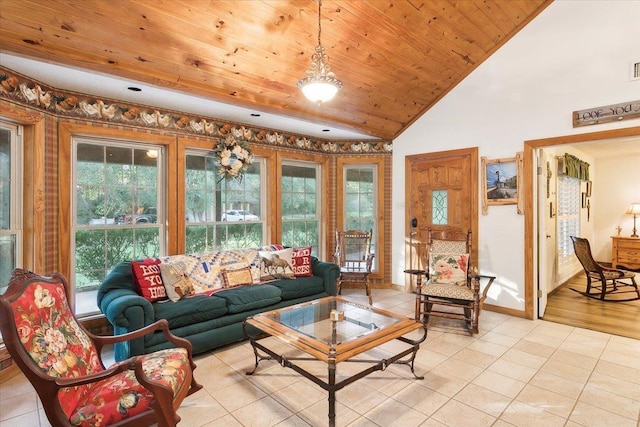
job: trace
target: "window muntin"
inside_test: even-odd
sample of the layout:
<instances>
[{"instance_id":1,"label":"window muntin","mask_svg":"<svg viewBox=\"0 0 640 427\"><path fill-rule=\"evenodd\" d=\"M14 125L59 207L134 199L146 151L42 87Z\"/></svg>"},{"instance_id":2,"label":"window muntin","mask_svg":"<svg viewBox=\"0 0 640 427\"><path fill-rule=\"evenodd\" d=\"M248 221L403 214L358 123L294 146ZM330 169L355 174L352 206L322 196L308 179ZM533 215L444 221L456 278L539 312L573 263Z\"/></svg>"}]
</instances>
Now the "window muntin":
<instances>
[{"instance_id":1,"label":"window muntin","mask_svg":"<svg viewBox=\"0 0 640 427\"><path fill-rule=\"evenodd\" d=\"M264 199L264 159L255 158L244 174L241 181L221 179L217 172L218 168L215 164L212 156L206 153L193 150L186 154L185 182L186 234L185 248L187 253L205 252L213 250L258 247L262 245L264 240L265 219L262 214Z\"/></svg>"},{"instance_id":2,"label":"window muntin","mask_svg":"<svg viewBox=\"0 0 640 427\"><path fill-rule=\"evenodd\" d=\"M120 261L158 256L164 253L165 218L162 193L159 189L163 180L163 147L136 143L135 148L117 141L78 138L73 140L74 157L72 174L74 194L72 211L74 216L72 274L71 282L75 291L76 314L83 315L97 313L96 296L97 287L108 272Z\"/></svg>"},{"instance_id":3,"label":"window muntin","mask_svg":"<svg viewBox=\"0 0 640 427\"><path fill-rule=\"evenodd\" d=\"M0 293L4 293L14 269L22 265L22 252L21 248L22 238L22 148L22 127L6 122L0 121Z\"/></svg>"},{"instance_id":4,"label":"window muntin","mask_svg":"<svg viewBox=\"0 0 640 427\"><path fill-rule=\"evenodd\" d=\"M283 161L282 166L281 196L282 210L282 245L297 247L311 246L313 254L317 256L320 252L320 222L321 208L320 165L308 162Z\"/></svg>"},{"instance_id":5,"label":"window muntin","mask_svg":"<svg viewBox=\"0 0 640 427\"><path fill-rule=\"evenodd\" d=\"M371 251L376 254L377 228L376 214L378 201L377 196L378 192L377 188L378 176L377 164L352 164L344 166L344 187L343 191L344 197L344 210L343 214L345 230L362 230L364 231L373 230L372 239ZM376 270L376 258L374 258L373 270Z\"/></svg>"}]
</instances>

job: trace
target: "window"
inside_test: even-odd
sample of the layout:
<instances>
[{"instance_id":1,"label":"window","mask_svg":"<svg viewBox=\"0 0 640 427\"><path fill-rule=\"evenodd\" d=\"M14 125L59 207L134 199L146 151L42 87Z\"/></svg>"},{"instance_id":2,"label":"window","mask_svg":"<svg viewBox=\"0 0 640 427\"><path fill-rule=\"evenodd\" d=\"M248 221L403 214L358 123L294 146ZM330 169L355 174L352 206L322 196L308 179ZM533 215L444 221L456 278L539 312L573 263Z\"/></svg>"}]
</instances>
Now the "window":
<instances>
[{"instance_id":1,"label":"window","mask_svg":"<svg viewBox=\"0 0 640 427\"><path fill-rule=\"evenodd\" d=\"M6 287L10 279L12 271L17 267L21 267L22 217L22 184L22 128L6 122L0 122L0 293L4 293Z\"/></svg>"},{"instance_id":2,"label":"window","mask_svg":"<svg viewBox=\"0 0 640 427\"><path fill-rule=\"evenodd\" d=\"M264 186L263 182L264 160L256 157L244 174L241 181L220 179L212 156L195 151L186 154L185 210L186 216L186 253L192 253L223 249L258 247L263 244L265 223L263 204L265 199L262 194Z\"/></svg>"},{"instance_id":3,"label":"window","mask_svg":"<svg viewBox=\"0 0 640 427\"><path fill-rule=\"evenodd\" d=\"M313 254L317 256L320 252L320 239L321 191L319 187L320 179L320 165L303 162L287 162L283 161L282 168L281 194L282 206L282 244L287 246L296 247L311 246Z\"/></svg>"},{"instance_id":4,"label":"window","mask_svg":"<svg viewBox=\"0 0 640 427\"><path fill-rule=\"evenodd\" d=\"M573 246L570 236L580 236L580 180L575 178L564 175L559 175L557 182L557 265L557 281L561 282L567 279L577 271L580 267L574 254Z\"/></svg>"},{"instance_id":5,"label":"window","mask_svg":"<svg viewBox=\"0 0 640 427\"><path fill-rule=\"evenodd\" d=\"M448 190L433 190L432 193L432 224L437 225L446 225L448 222Z\"/></svg>"},{"instance_id":6,"label":"window","mask_svg":"<svg viewBox=\"0 0 640 427\"><path fill-rule=\"evenodd\" d=\"M377 165L373 164L350 164L344 166L344 210L343 214L344 222L343 226L345 230L354 230L373 231L372 244L371 250L375 254L375 245L377 233L377 223L376 219L377 205L377 183L378 179L377 174ZM373 269L375 270L376 259L374 257L374 265Z\"/></svg>"},{"instance_id":7,"label":"window","mask_svg":"<svg viewBox=\"0 0 640 427\"><path fill-rule=\"evenodd\" d=\"M109 270L121 261L159 256L165 252L163 195L159 188L163 188L163 147L136 143L136 148L131 148L132 144L125 144L116 141L84 139L73 139L74 158L72 175L74 182L73 209L74 217L73 242L74 252L71 282L75 288L76 315L84 315L98 313L95 294L98 286Z\"/></svg>"}]
</instances>

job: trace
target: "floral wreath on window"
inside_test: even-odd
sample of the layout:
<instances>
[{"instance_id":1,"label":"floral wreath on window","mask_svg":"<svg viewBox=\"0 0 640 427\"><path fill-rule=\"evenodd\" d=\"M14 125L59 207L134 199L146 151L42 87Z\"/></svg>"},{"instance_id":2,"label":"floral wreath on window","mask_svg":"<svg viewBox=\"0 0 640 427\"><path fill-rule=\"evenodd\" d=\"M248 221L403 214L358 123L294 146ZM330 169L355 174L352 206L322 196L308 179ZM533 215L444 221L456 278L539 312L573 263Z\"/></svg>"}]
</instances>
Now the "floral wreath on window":
<instances>
[{"instance_id":1,"label":"floral wreath on window","mask_svg":"<svg viewBox=\"0 0 640 427\"><path fill-rule=\"evenodd\" d=\"M219 166L218 173L222 179L234 179L241 181L244 173L253 162L253 156L246 141L237 141L233 135L229 135L225 139L221 139L217 146L213 149L214 159L215 163Z\"/></svg>"}]
</instances>

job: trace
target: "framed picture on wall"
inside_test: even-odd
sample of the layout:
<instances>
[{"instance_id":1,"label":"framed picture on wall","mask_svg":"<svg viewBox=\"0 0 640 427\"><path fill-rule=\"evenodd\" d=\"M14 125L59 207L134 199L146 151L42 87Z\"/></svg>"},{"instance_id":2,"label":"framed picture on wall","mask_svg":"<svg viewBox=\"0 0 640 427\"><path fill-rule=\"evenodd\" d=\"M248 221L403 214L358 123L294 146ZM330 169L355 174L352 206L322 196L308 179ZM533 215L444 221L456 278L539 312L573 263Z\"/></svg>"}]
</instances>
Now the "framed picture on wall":
<instances>
[{"instance_id":1,"label":"framed picture on wall","mask_svg":"<svg viewBox=\"0 0 640 427\"><path fill-rule=\"evenodd\" d=\"M481 157L482 187L482 213L487 214L489 205L499 205L518 204L519 200L519 188L521 171L521 159L519 153L517 157L488 160L486 157Z\"/></svg>"}]
</instances>

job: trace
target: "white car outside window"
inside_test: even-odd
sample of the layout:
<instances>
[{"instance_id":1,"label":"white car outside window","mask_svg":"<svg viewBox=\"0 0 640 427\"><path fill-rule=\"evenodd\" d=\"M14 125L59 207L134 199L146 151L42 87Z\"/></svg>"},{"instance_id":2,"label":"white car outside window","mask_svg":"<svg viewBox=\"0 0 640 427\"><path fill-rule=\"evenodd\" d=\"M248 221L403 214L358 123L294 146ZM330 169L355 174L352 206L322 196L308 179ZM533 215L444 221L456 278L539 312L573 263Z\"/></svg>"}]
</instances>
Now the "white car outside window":
<instances>
[{"instance_id":1,"label":"white car outside window","mask_svg":"<svg viewBox=\"0 0 640 427\"><path fill-rule=\"evenodd\" d=\"M226 210L222 215L222 221L254 221L259 220L259 217L245 210Z\"/></svg>"}]
</instances>

